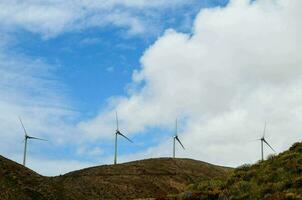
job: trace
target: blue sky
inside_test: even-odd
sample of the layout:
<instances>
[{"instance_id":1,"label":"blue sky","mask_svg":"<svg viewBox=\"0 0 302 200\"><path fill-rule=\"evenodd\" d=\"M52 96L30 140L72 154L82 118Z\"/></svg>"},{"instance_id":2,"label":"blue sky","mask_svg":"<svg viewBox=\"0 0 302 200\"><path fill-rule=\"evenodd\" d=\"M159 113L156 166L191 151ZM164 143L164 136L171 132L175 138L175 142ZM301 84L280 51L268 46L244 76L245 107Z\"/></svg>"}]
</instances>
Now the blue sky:
<instances>
[{"instance_id":1,"label":"blue sky","mask_svg":"<svg viewBox=\"0 0 302 200\"><path fill-rule=\"evenodd\" d=\"M150 32L128 34L126 28L117 27L113 25L109 24L104 27L93 27L77 31L59 34L50 38L43 38L43 35L22 30L15 32L16 44L12 46L11 51L19 54L23 54L34 59L38 58L50 64L59 66L56 75L59 80L65 84L70 92L69 95L78 110L84 113L93 114L105 104L107 99L112 96L125 95L125 88L131 81L133 70L138 70L140 67L140 58L148 47L153 44L160 35L167 29L171 28L178 31L190 33L193 21L198 12L203 8L225 6L228 0L204 0L202 1L194 1L189 4L156 13L158 21L152 21L152 25L157 28L156 32Z\"/></svg>"},{"instance_id":2,"label":"blue sky","mask_svg":"<svg viewBox=\"0 0 302 200\"><path fill-rule=\"evenodd\" d=\"M9 36L9 41L5 43L3 48L6 54L19 56L29 60L36 60L50 66L51 75L50 79L55 79L68 102L62 106L75 112L70 123L74 125L79 122L89 120L97 115L101 110L105 109L111 97L128 95L127 91L132 79L133 71L141 68L140 59L146 49L156 41L166 29L172 29L190 34L193 21L198 12L204 8L226 6L227 0L211 1L203 1L194 1L177 5L170 8L153 7L140 10L135 8L120 8L130 13L134 12L135 16L144 22L145 19L152 28L137 32L126 26L125 27L109 23L102 26L93 26L73 30L61 31L49 35L47 31L52 32L51 27L46 31L29 28L22 24L8 24L9 28L4 34ZM88 156L83 153L77 153L78 146L70 144L58 145L48 134L49 143L41 143L34 141L30 141L29 152L29 166L31 155L53 159L71 159L93 163L108 162L108 158L113 154L113 144L110 139L85 142L85 148L100 150L94 155ZM159 138L168 139L172 133L165 129L154 126L133 137L135 144L130 147L128 143L121 139L119 147L121 154L131 154L157 145ZM33 88L29 88L29 93L39 96L39 92L35 93ZM146 18L144 12L150 12L152 15L150 19ZM21 147L15 159L20 162L19 158ZM22 115L25 124L29 119ZM114 127L112 127L112 139L113 137ZM149 139L152 131L153 138ZM44 104L39 100L38 104ZM30 130L33 127L26 127Z\"/></svg>"},{"instance_id":3,"label":"blue sky","mask_svg":"<svg viewBox=\"0 0 302 200\"><path fill-rule=\"evenodd\" d=\"M235 0L166 1L162 0L150 1L67 1L63 4L49 1L42 2L31 0L26 4L16 0L9 3L0 3L0 19L6 19L1 21L0 42L0 128L5 139L0 146L0 154L21 163L23 150L22 133L17 117L21 116L27 129L32 135L47 138L49 142L30 141L28 152L28 166L43 174L53 175L89 166L113 162L113 134L115 130L114 113L119 112L121 130L136 142L131 144L121 138L119 142L120 162L151 157L171 156L171 137L174 133L174 119L179 118L179 133L185 146L190 146L186 151L176 150L180 157L188 157L223 165L236 166L244 162L255 162L258 158L258 152L242 151L232 138L244 141L257 138L265 120L269 119L272 132L283 137L282 132L293 126L297 127L288 141L272 139L272 143L279 146L278 151L283 150L298 138L299 116L294 120L285 124L279 123L294 114L301 107L291 99L300 99L298 76L299 56L291 51L299 52L296 45L299 31L291 16L298 16L295 8L298 1L287 4L288 0L279 1L261 0L254 2ZM288 92L278 102L273 99L283 91ZM251 148L257 148L257 144L242 142L243 146L247 145ZM283 48L275 48L271 51L271 46L282 45ZM282 110L288 110L288 116L283 114ZM286 59L281 59L280 55L285 55ZM15 148L10 148L18 141ZM203 149L197 147L207 146Z\"/></svg>"}]
</instances>

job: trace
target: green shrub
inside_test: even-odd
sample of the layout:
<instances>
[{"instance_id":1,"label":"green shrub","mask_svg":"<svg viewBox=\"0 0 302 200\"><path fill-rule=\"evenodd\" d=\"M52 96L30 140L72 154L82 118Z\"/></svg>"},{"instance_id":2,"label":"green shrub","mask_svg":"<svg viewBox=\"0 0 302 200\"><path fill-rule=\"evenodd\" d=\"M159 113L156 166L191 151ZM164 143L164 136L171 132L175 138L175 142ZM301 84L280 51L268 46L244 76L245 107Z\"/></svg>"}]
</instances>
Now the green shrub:
<instances>
[{"instance_id":1,"label":"green shrub","mask_svg":"<svg viewBox=\"0 0 302 200\"><path fill-rule=\"evenodd\" d=\"M276 155L274 154L269 154L267 157L267 161L274 161L276 157Z\"/></svg>"},{"instance_id":2,"label":"green shrub","mask_svg":"<svg viewBox=\"0 0 302 200\"><path fill-rule=\"evenodd\" d=\"M298 176L300 177L296 177L293 181L293 186L296 188L298 188L302 189L302 176Z\"/></svg>"},{"instance_id":3,"label":"green shrub","mask_svg":"<svg viewBox=\"0 0 302 200\"><path fill-rule=\"evenodd\" d=\"M292 151L300 152L301 154L302 150L302 146L300 142L297 142L295 143L291 146L289 150Z\"/></svg>"},{"instance_id":4,"label":"green shrub","mask_svg":"<svg viewBox=\"0 0 302 200\"><path fill-rule=\"evenodd\" d=\"M293 193L288 193L285 195L285 199L288 200L296 200L300 199L299 196Z\"/></svg>"},{"instance_id":5,"label":"green shrub","mask_svg":"<svg viewBox=\"0 0 302 200\"><path fill-rule=\"evenodd\" d=\"M201 181L193 187L202 193L200 195L201 199L244 199L250 200L259 199L272 200L297 199L302 199L302 143L296 143L291 147L289 151L286 151L278 155L269 155L266 161L258 161L256 164L252 165L245 164L235 169L226 180L213 180Z\"/></svg>"},{"instance_id":6,"label":"green shrub","mask_svg":"<svg viewBox=\"0 0 302 200\"><path fill-rule=\"evenodd\" d=\"M250 169L251 165L249 164L244 164L236 168L237 172L238 170L241 171L248 171Z\"/></svg>"}]
</instances>

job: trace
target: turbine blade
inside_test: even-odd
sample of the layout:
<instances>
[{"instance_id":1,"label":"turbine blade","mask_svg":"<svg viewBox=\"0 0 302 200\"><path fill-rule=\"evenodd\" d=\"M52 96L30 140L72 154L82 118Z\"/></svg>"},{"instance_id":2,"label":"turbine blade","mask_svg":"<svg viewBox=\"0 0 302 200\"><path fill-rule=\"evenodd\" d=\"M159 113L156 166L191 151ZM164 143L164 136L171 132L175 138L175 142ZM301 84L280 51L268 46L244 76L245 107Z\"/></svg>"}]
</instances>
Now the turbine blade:
<instances>
[{"instance_id":1,"label":"turbine blade","mask_svg":"<svg viewBox=\"0 0 302 200\"><path fill-rule=\"evenodd\" d=\"M263 141L275 152L276 152L269 144L265 139Z\"/></svg>"},{"instance_id":2,"label":"turbine blade","mask_svg":"<svg viewBox=\"0 0 302 200\"><path fill-rule=\"evenodd\" d=\"M25 128L21 119L21 117L19 117L20 122L24 131L25 135L27 135L27 132Z\"/></svg>"},{"instance_id":3,"label":"turbine blade","mask_svg":"<svg viewBox=\"0 0 302 200\"><path fill-rule=\"evenodd\" d=\"M265 123L263 133L263 139L265 137L266 129L267 124L265 120Z\"/></svg>"},{"instance_id":4,"label":"turbine blade","mask_svg":"<svg viewBox=\"0 0 302 200\"><path fill-rule=\"evenodd\" d=\"M121 135L123 137L129 141L129 142L133 143L134 142L127 137L118 131L117 134Z\"/></svg>"},{"instance_id":5,"label":"turbine blade","mask_svg":"<svg viewBox=\"0 0 302 200\"><path fill-rule=\"evenodd\" d=\"M175 124L175 136L177 136L178 130L178 122L176 117Z\"/></svg>"},{"instance_id":6,"label":"turbine blade","mask_svg":"<svg viewBox=\"0 0 302 200\"><path fill-rule=\"evenodd\" d=\"M179 139L180 138L176 137L175 138L179 143L182 147L184 149L185 149L183 145Z\"/></svg>"},{"instance_id":7,"label":"turbine blade","mask_svg":"<svg viewBox=\"0 0 302 200\"><path fill-rule=\"evenodd\" d=\"M45 141L49 141L47 140L35 137L29 136L28 135L28 139L33 139Z\"/></svg>"},{"instance_id":8,"label":"turbine blade","mask_svg":"<svg viewBox=\"0 0 302 200\"><path fill-rule=\"evenodd\" d=\"M117 110L115 114L116 114L116 121L117 131L119 129L118 118Z\"/></svg>"},{"instance_id":9,"label":"turbine blade","mask_svg":"<svg viewBox=\"0 0 302 200\"><path fill-rule=\"evenodd\" d=\"M248 140L247 139L246 143L249 143L261 140L261 138L258 139Z\"/></svg>"}]
</instances>

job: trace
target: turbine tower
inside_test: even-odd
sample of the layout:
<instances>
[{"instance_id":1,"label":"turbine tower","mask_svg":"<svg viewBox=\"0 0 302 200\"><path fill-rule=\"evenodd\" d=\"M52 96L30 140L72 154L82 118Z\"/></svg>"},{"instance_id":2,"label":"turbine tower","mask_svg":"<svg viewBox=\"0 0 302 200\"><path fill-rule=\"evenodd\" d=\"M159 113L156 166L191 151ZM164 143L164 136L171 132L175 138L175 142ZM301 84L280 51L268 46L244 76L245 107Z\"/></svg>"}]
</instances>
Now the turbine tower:
<instances>
[{"instance_id":1,"label":"turbine tower","mask_svg":"<svg viewBox=\"0 0 302 200\"><path fill-rule=\"evenodd\" d=\"M33 139L47 141L47 140L35 137L30 136L28 135L26 130L20 117L19 118L19 119L24 131L24 144L25 142L24 148L23 163L24 167L26 165L26 161L27 145L27 140L29 139Z\"/></svg>"},{"instance_id":2,"label":"turbine tower","mask_svg":"<svg viewBox=\"0 0 302 200\"><path fill-rule=\"evenodd\" d=\"M179 139L178 136L178 131L177 120L176 118L175 125L175 136L173 136L173 158L175 158L175 144L177 140L178 142L182 147L184 149L185 149L183 145Z\"/></svg>"},{"instance_id":3,"label":"turbine tower","mask_svg":"<svg viewBox=\"0 0 302 200\"><path fill-rule=\"evenodd\" d=\"M123 137L129 141L129 142L133 143L134 142L120 132L119 129L118 118L117 111L116 113L116 126L117 128L115 134L115 149L114 160L114 164L117 164L117 143L118 135L122 136Z\"/></svg>"},{"instance_id":4,"label":"turbine tower","mask_svg":"<svg viewBox=\"0 0 302 200\"><path fill-rule=\"evenodd\" d=\"M261 159L263 162L264 158L264 148L263 150L264 143L272 150L275 152L275 151L267 141L265 138L266 129L267 123L265 122L263 134L261 138L259 139L261 142Z\"/></svg>"}]
</instances>

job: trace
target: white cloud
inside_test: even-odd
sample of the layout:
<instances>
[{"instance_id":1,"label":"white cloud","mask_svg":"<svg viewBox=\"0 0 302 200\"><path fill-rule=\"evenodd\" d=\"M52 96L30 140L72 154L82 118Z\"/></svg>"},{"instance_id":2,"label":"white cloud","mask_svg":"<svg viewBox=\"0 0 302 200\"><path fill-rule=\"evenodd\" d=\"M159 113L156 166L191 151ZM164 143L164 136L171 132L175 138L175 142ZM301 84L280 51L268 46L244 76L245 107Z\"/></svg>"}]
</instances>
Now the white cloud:
<instances>
[{"instance_id":1,"label":"white cloud","mask_svg":"<svg viewBox=\"0 0 302 200\"><path fill-rule=\"evenodd\" d=\"M108 106L93 119L80 122L76 128L71 125L76 115L66 97L64 88L52 73L53 66L49 66L40 60L33 60L17 55L0 52L0 109L1 145L1 154L10 157L17 154L18 160L22 157L23 144L21 142L23 134L16 116L21 115L29 131L35 136L54 139L53 143L72 143L81 146L76 153L97 156L102 154L102 150L97 147L93 149L84 144L80 132L84 132L89 136L85 141L100 138L112 138L112 132L115 128L114 111L118 109L121 129L126 133L137 134L149 127L163 126L167 128L172 127L175 117L186 118L180 137L186 147L186 151L177 150L177 155L195 158L219 164L236 166L244 162L252 162L259 158L260 152L259 143L250 141L260 137L263 128L264 120L268 120L268 141L279 151L284 150L292 143L300 139L301 120L302 80L301 36L302 32L300 8L302 3L297 0L259 0L250 5L248 1L234 0L225 8L202 10L195 20L192 35L169 30L146 50L141 59L142 70L134 72L128 96L112 98L108 100ZM49 8L49 2L31 1L31 12L25 9L27 5L15 1L4 5L0 3L0 19L4 17L12 21L0 21L8 29L17 26L46 35L54 35L75 26L82 27L85 11L79 11L75 18L73 12L78 9L80 3L87 10L97 12L105 8L103 6L113 7L124 3L120 1L110 4L90 4L80 1L74 3L70 13L64 11L66 5L54 1ZM87 162L38 159L41 155L32 153L29 165L42 174L57 174L95 164ZM119 156L121 161L150 157L167 156L171 154L171 141L163 141L161 145L130 155ZM130 21L136 33L143 29L135 19L124 22L118 20L119 16L130 16L132 14L116 11L111 22L119 21L118 26L125 26ZM154 6L150 1L127 1L125 6L142 9ZM41 14L40 6L52 9L62 18L59 22L48 10ZM97 25L102 15L93 15L88 22ZM113 159L105 158L102 162L108 161ZM41 167L47 162L47 168ZM56 169L59 162L62 166ZM17 16L9 16L15 12ZM8 13L5 6L9 6ZM162 1L157 1L159 6Z\"/></svg>"},{"instance_id":2,"label":"white cloud","mask_svg":"<svg viewBox=\"0 0 302 200\"><path fill-rule=\"evenodd\" d=\"M24 135L18 116L22 118L24 124L27 129L28 133L32 136L44 138L49 140L48 144L54 144L59 145L63 144L80 142L81 136L71 124L76 118L78 113L72 109L72 104L68 99L66 93L65 86L61 84L54 75L56 67L47 65L43 61L31 59L18 55L5 53L0 50L0 115L1 155L9 157L17 153L21 159L23 152L23 144L22 142ZM38 156L44 150L40 150L34 153ZM36 143L33 144L33 148L36 144Z\"/></svg>"},{"instance_id":3,"label":"white cloud","mask_svg":"<svg viewBox=\"0 0 302 200\"><path fill-rule=\"evenodd\" d=\"M100 38L85 38L81 40L80 43L82 45L90 45L97 44L102 42L102 39Z\"/></svg>"},{"instance_id":4,"label":"white cloud","mask_svg":"<svg viewBox=\"0 0 302 200\"><path fill-rule=\"evenodd\" d=\"M97 137L109 137L110 130L114 127L114 119L113 110L118 110L121 121L121 126L126 132L137 133L148 127L159 126L173 126L173 119L178 116L186 117L187 121L183 131L180 135L188 149L179 155L227 165L236 165L257 160L260 154L259 143L248 141L261 137L264 121L268 120L268 140L279 151L284 150L292 143L300 139L302 100L302 58L300 53L302 49L302 29L300 8L302 4L300 0L259 0L251 3L247 0L232 0L226 8L219 8L203 10L196 16L192 35L180 33L170 29L150 47L146 51L141 59L142 70L133 74L133 85L142 89L135 92L131 91L127 97L112 98L109 102L109 106L94 119L80 123L79 127L88 134ZM150 149L148 155L158 155L165 149L170 149L170 142L164 142L160 147Z\"/></svg>"},{"instance_id":5,"label":"white cloud","mask_svg":"<svg viewBox=\"0 0 302 200\"><path fill-rule=\"evenodd\" d=\"M64 159L49 159L38 157L30 157L30 161L27 166L28 167L33 170L42 175L47 176L56 176L64 174L72 171L94 166L99 164L101 163L96 163L83 161ZM14 155L10 157L10 158L21 164L21 162L19 162L19 156Z\"/></svg>"},{"instance_id":6,"label":"white cloud","mask_svg":"<svg viewBox=\"0 0 302 200\"><path fill-rule=\"evenodd\" d=\"M81 155L92 156L101 156L103 154L103 150L99 147L95 147L91 148L87 146L80 146L77 150L77 154Z\"/></svg>"},{"instance_id":7,"label":"white cloud","mask_svg":"<svg viewBox=\"0 0 302 200\"><path fill-rule=\"evenodd\" d=\"M57 1L43 1L31 0L24 2L17 0L0 2L0 23L2 30L13 31L19 28L32 32L41 34L45 37L52 37L58 34L68 31L81 30L88 27L96 27L108 25L113 25L119 27L126 28L129 34L136 34L145 33L147 29L150 34L152 24L150 20L153 17L156 21L158 15L150 15L149 11L153 13L158 13L157 10L168 9L193 2L189 1L179 0L168 1L158 0L154 1L140 0L126 0L100 0L94 1L90 0L86 1L79 0Z\"/></svg>"},{"instance_id":8,"label":"white cloud","mask_svg":"<svg viewBox=\"0 0 302 200\"><path fill-rule=\"evenodd\" d=\"M41 159L32 159L29 165L29 167L40 174L44 175L45 176L56 176L60 174L64 174L72 171L94 166L98 164L98 163L89 162L74 160L66 160L68 159L61 160Z\"/></svg>"}]
</instances>

